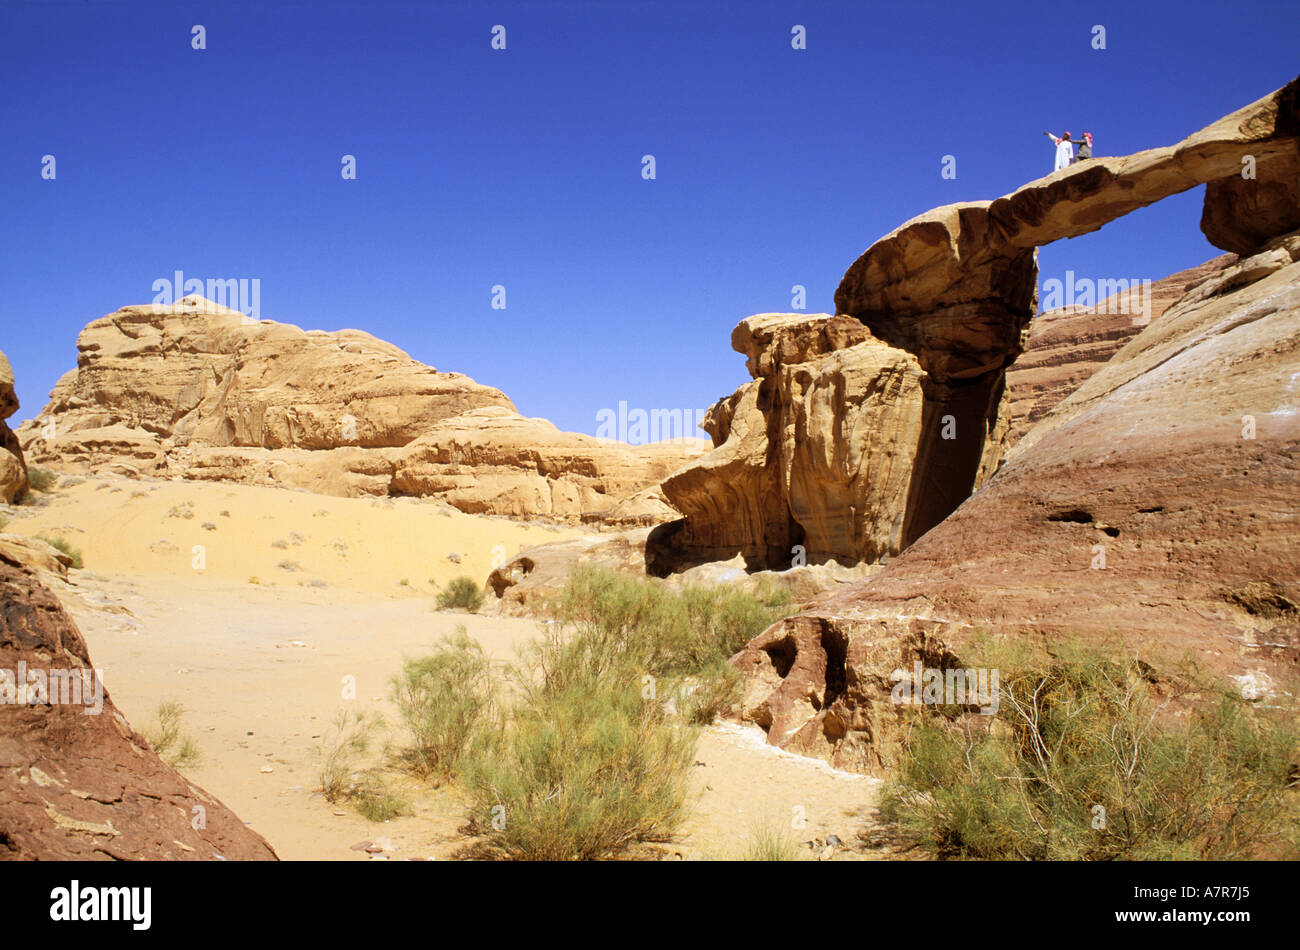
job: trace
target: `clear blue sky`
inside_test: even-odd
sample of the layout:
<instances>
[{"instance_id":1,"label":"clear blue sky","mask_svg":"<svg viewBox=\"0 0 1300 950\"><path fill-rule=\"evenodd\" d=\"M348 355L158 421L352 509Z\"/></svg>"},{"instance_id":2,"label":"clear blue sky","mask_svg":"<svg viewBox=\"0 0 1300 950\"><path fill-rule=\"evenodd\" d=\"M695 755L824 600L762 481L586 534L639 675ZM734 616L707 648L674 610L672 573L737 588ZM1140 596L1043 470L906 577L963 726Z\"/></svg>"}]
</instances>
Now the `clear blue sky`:
<instances>
[{"instance_id":1,"label":"clear blue sky","mask_svg":"<svg viewBox=\"0 0 1300 950\"><path fill-rule=\"evenodd\" d=\"M747 314L791 309L791 285L807 286L809 312L827 310L844 269L873 241L916 213L952 201L995 197L1051 170L1052 150L1042 130L1093 131L1099 154L1121 154L1173 141L1287 82L1300 70L1295 2L878 3L748 2L306 3L4 2L0 3L0 345L14 364L24 419L39 413L56 378L75 364L75 337L84 324L121 306L151 301L153 282L179 269L196 278L260 278L261 316L313 329L360 328L397 344L422 361L503 389L524 414L545 416L567 430L594 432L601 407L704 408L748 378L728 335ZM1201 188L1041 252L1042 280L1070 269L1085 277L1160 277L1215 255L1198 231ZM340 178L342 155L357 156L357 180ZM191 50L191 25L205 25L207 50ZM791 50L792 25L807 27L807 50ZM494 24L506 26L507 50L489 48ZM956 155L957 179L940 177L942 155ZM655 155L657 180L642 180L641 156ZM41 180L41 157L55 155L57 179ZM506 286L506 311L490 308L494 284ZM1106 26L1106 50L1091 49L1093 25Z\"/></svg>"}]
</instances>

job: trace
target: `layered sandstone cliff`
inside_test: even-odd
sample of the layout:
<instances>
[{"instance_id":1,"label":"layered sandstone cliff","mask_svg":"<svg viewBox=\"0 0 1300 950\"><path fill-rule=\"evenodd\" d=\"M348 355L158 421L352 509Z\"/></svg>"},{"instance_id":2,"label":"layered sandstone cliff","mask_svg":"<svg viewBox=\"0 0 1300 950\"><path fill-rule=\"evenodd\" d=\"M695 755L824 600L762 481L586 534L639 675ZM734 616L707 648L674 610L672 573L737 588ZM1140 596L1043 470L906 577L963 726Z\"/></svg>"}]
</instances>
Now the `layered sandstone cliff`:
<instances>
[{"instance_id":1,"label":"layered sandstone cliff","mask_svg":"<svg viewBox=\"0 0 1300 950\"><path fill-rule=\"evenodd\" d=\"M1200 265L1152 282L1148 291L1116 293L1090 308L1065 307L1042 313L1033 320L1023 352L1008 369L1005 400L1010 426L1008 445L1014 445L1041 418L1076 389L1107 362L1123 346L1185 294L1188 289L1217 274L1238 260L1235 254L1221 255Z\"/></svg>"},{"instance_id":2,"label":"layered sandstone cliff","mask_svg":"<svg viewBox=\"0 0 1300 950\"><path fill-rule=\"evenodd\" d=\"M284 486L337 495L419 495L441 499L465 511L572 521L595 518L701 453L700 440L635 447L560 431L544 420L521 417L505 394L457 373L438 372L390 344L358 330L324 332L250 318L195 296L170 306L128 306L89 324L78 337L78 366L59 381L43 414L20 431L32 459L68 470L235 481Z\"/></svg>"},{"instance_id":3,"label":"layered sandstone cliff","mask_svg":"<svg viewBox=\"0 0 1300 950\"><path fill-rule=\"evenodd\" d=\"M709 455L665 480L662 487L670 503L688 515L686 522L659 530L651 543L651 570L659 574L685 567L685 561L719 561L741 555L750 568L788 568L801 560L854 562L898 551L903 546L913 466L908 452L898 448L916 446L926 410L920 364L911 354L878 340L855 319L825 315L765 314L742 321L733 335L733 347L746 355L754 380L710 409L704 424L717 445Z\"/></svg>"}]
</instances>

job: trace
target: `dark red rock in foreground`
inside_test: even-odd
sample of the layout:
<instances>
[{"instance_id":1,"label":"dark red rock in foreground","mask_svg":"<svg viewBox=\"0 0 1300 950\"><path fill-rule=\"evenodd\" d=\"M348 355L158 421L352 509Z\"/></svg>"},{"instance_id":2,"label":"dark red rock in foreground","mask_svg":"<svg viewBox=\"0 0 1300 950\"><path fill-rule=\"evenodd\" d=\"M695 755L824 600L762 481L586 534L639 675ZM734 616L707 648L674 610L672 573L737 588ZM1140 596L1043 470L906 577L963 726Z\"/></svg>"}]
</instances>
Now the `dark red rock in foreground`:
<instances>
[{"instance_id":1,"label":"dark red rock in foreground","mask_svg":"<svg viewBox=\"0 0 1300 950\"><path fill-rule=\"evenodd\" d=\"M166 765L116 708L105 691L99 714L86 714L97 705L92 663L83 637L55 596L21 562L0 552L0 700L20 698L18 679L31 681L31 671L39 671L31 686L39 702L0 702L0 860L274 860L277 856L268 843L219 801Z\"/></svg>"}]
</instances>

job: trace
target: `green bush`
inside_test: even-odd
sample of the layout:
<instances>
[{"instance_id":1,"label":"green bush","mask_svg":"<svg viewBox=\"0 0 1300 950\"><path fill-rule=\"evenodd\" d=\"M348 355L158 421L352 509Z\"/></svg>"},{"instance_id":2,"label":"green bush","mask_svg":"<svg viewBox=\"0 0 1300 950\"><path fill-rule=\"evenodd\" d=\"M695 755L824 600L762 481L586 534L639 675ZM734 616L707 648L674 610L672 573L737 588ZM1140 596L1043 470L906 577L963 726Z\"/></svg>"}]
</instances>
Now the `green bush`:
<instances>
[{"instance_id":1,"label":"green bush","mask_svg":"<svg viewBox=\"0 0 1300 950\"><path fill-rule=\"evenodd\" d=\"M332 731L322 739L319 751L321 766L318 779L318 789L329 803L335 803L351 796L360 787L360 778L356 770L358 760L370 747L375 730L380 726L380 719L341 709L336 715Z\"/></svg>"},{"instance_id":2,"label":"green bush","mask_svg":"<svg viewBox=\"0 0 1300 950\"><path fill-rule=\"evenodd\" d=\"M28 481L30 489L44 493L51 491L59 478L53 471L31 465L28 469Z\"/></svg>"},{"instance_id":3,"label":"green bush","mask_svg":"<svg viewBox=\"0 0 1300 950\"><path fill-rule=\"evenodd\" d=\"M156 752L166 763L174 768L192 768L201 762L202 756L193 738L182 731L184 708L178 701L164 701L158 705L154 721L142 728L142 734Z\"/></svg>"},{"instance_id":4,"label":"green bush","mask_svg":"<svg viewBox=\"0 0 1300 950\"><path fill-rule=\"evenodd\" d=\"M514 700L499 731L483 733L462 759L462 781L472 801L471 821L497 851L514 858L553 860L609 858L635 842L668 840L686 814L688 776L694 760L699 723L708 722L737 696L740 675L726 659L779 616L782 606L724 590L691 590L678 595L664 585L595 568L579 568L573 573L542 636L524 648L511 672Z\"/></svg>"},{"instance_id":5,"label":"green bush","mask_svg":"<svg viewBox=\"0 0 1300 950\"><path fill-rule=\"evenodd\" d=\"M440 592L437 597L437 605L439 609L462 609L475 614L481 607L484 601L484 595L478 584L466 576L461 576L452 580L444 591Z\"/></svg>"},{"instance_id":6,"label":"green bush","mask_svg":"<svg viewBox=\"0 0 1300 950\"><path fill-rule=\"evenodd\" d=\"M564 659L551 655L557 676L539 683L519 683L526 697L515 707L503 735L466 757L462 779L472 801L471 820L506 857L536 860L598 859L613 856L633 842L667 840L685 815L688 771L695 758L695 730L664 712L661 704L643 699L640 682L622 674L606 679L591 675L590 668L566 668Z\"/></svg>"},{"instance_id":7,"label":"green bush","mask_svg":"<svg viewBox=\"0 0 1300 950\"><path fill-rule=\"evenodd\" d=\"M759 823L752 830L743 857L744 861L793 861L798 859L798 846L785 832L767 823Z\"/></svg>"},{"instance_id":8,"label":"green bush","mask_svg":"<svg viewBox=\"0 0 1300 950\"><path fill-rule=\"evenodd\" d=\"M743 592L723 587L695 587L676 593L662 584L602 569L581 567L575 570L555 609L558 622L583 634L573 642L573 650L590 651L588 661L598 667L624 661L655 677L729 677L723 672L724 662L767 627L790 612L788 593L768 591L766 601Z\"/></svg>"},{"instance_id":9,"label":"green bush","mask_svg":"<svg viewBox=\"0 0 1300 950\"><path fill-rule=\"evenodd\" d=\"M384 724L381 716L341 710L336 715L332 730L322 740L319 752L321 763L317 788L329 803L349 802L364 818L381 823L408 811L408 804L375 769L358 769L359 760L370 750L375 734Z\"/></svg>"},{"instance_id":10,"label":"green bush","mask_svg":"<svg viewBox=\"0 0 1300 950\"><path fill-rule=\"evenodd\" d=\"M431 655L406 661L401 672L392 682L393 698L415 742L403 755L408 765L420 777L449 778L454 773L457 761L469 747L478 732L491 727L495 708L495 690L489 662L476 642L468 637L464 625L458 627L454 637L446 637Z\"/></svg>"},{"instance_id":11,"label":"green bush","mask_svg":"<svg viewBox=\"0 0 1300 950\"><path fill-rule=\"evenodd\" d=\"M406 813L410 809L407 801L402 797L376 772L370 771L360 774L353 785L348 796L352 804L363 817L373 822L384 822Z\"/></svg>"},{"instance_id":12,"label":"green bush","mask_svg":"<svg viewBox=\"0 0 1300 950\"><path fill-rule=\"evenodd\" d=\"M69 557L73 568L80 569L84 567L82 552L62 537L52 537L41 535L39 539L45 541L57 550Z\"/></svg>"},{"instance_id":13,"label":"green bush","mask_svg":"<svg viewBox=\"0 0 1300 950\"><path fill-rule=\"evenodd\" d=\"M1201 683L1191 709L1177 721L1169 715L1146 663L1075 647L1046 662L1021 655L1000 668L1000 706L992 725L981 729L971 719L922 714L912 725L898 779L882 802L882 817L934 856L977 859L1216 860L1297 854L1297 794L1294 778L1300 747L1294 726L1268 717L1231 693Z\"/></svg>"}]
</instances>

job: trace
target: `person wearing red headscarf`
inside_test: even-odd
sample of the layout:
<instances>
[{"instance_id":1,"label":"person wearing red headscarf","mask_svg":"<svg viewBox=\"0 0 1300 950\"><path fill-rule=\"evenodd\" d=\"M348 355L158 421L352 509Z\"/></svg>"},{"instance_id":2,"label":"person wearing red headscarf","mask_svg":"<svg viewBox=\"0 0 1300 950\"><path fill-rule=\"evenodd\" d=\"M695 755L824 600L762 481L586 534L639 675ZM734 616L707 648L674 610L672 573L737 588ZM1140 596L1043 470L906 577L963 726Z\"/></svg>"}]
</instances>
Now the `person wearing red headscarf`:
<instances>
[{"instance_id":1,"label":"person wearing red headscarf","mask_svg":"<svg viewBox=\"0 0 1300 950\"><path fill-rule=\"evenodd\" d=\"M1071 134L1068 130L1059 138L1046 130L1044 134L1048 136L1056 147L1055 163L1054 170L1058 170L1068 167L1073 158L1073 145L1071 141Z\"/></svg>"},{"instance_id":2,"label":"person wearing red headscarf","mask_svg":"<svg viewBox=\"0 0 1300 950\"><path fill-rule=\"evenodd\" d=\"M1083 132L1083 140L1079 147L1078 152L1072 163L1092 158L1092 152L1093 138L1090 132Z\"/></svg>"}]
</instances>

